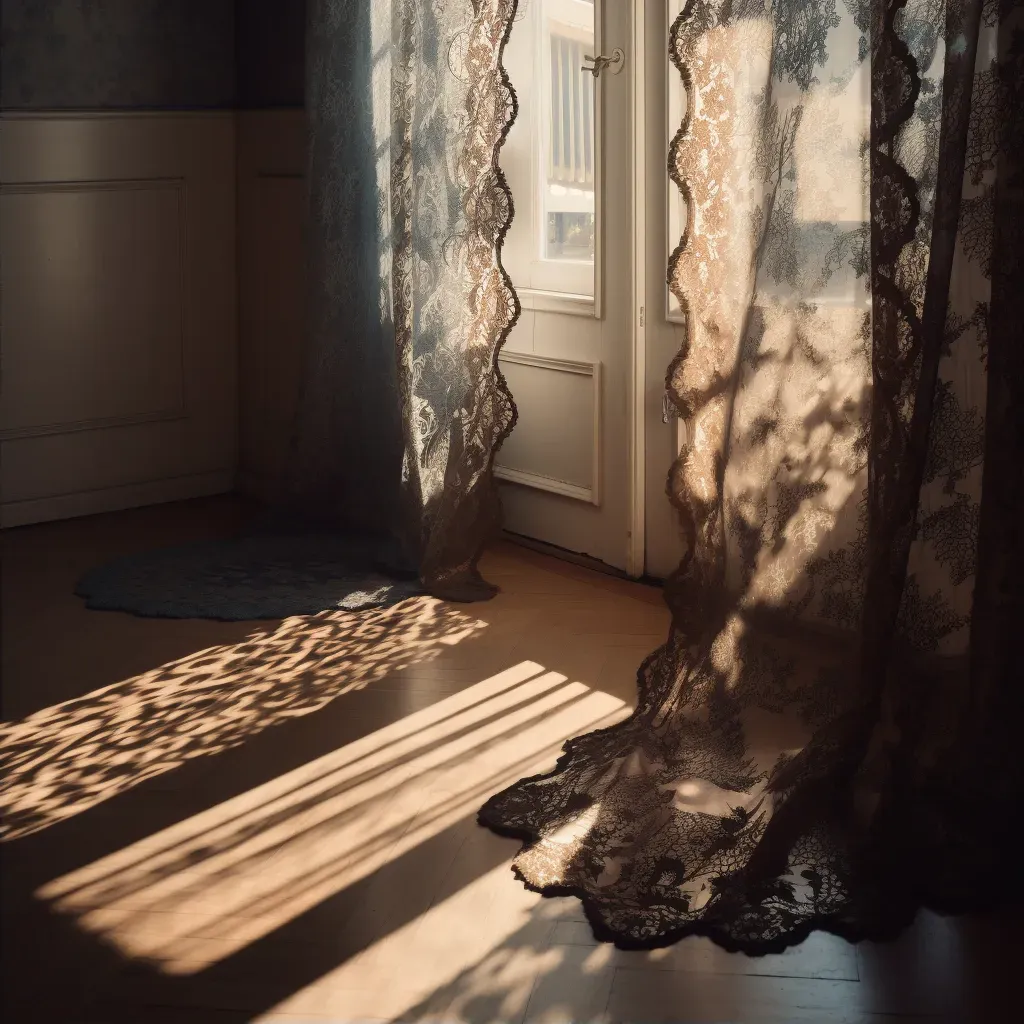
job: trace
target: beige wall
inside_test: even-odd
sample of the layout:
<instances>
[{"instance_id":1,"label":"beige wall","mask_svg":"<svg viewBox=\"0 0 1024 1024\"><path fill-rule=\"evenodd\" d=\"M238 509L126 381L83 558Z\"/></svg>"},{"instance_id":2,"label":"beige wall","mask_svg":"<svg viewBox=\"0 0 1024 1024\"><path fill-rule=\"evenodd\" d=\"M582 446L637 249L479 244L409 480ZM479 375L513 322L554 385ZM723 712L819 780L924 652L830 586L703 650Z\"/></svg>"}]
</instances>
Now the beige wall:
<instances>
[{"instance_id":1,"label":"beige wall","mask_svg":"<svg viewBox=\"0 0 1024 1024\"><path fill-rule=\"evenodd\" d=\"M301 111L194 114L6 115L0 122L3 366L0 395L0 510L4 527L239 489L258 496L273 496L285 464L304 360L304 118Z\"/></svg>"},{"instance_id":2,"label":"beige wall","mask_svg":"<svg viewBox=\"0 0 1024 1024\"><path fill-rule=\"evenodd\" d=\"M225 491L234 487L238 442L236 270L235 265L235 116L231 114L9 114L0 119L0 311L3 373L0 394L0 524L8 526Z\"/></svg>"},{"instance_id":3,"label":"beige wall","mask_svg":"<svg viewBox=\"0 0 1024 1024\"><path fill-rule=\"evenodd\" d=\"M239 363L240 489L257 497L274 497L285 465L304 364L305 338L304 332L305 284L303 225L305 217L305 125L302 111L239 113L237 149L239 316L240 354Z\"/></svg>"},{"instance_id":4,"label":"beige wall","mask_svg":"<svg viewBox=\"0 0 1024 1024\"><path fill-rule=\"evenodd\" d=\"M188 114L143 113L6 115L0 119L3 367L0 399L0 523L8 526L237 490L269 499L277 493L287 458L305 360L304 308L305 114L295 110ZM567 475L584 501L596 500L598 478L592 476L597 376L541 375L535 361L516 354L518 325L503 363L519 394L522 415L516 437L499 459L509 489L527 487L545 471L551 440L544 416L534 409L549 377L572 392L556 404L578 401L579 464Z\"/></svg>"}]
</instances>

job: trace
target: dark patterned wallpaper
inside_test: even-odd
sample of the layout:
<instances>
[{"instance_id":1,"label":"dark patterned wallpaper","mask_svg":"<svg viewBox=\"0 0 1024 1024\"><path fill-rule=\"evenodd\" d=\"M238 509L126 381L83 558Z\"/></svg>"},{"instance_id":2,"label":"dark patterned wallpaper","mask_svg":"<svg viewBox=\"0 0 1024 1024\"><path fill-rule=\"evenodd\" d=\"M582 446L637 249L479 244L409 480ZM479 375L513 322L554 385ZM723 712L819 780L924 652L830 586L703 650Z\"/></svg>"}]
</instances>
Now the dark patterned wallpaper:
<instances>
[{"instance_id":1,"label":"dark patterned wallpaper","mask_svg":"<svg viewBox=\"0 0 1024 1024\"><path fill-rule=\"evenodd\" d=\"M0 105L12 110L83 109L176 109L299 106L303 105L304 0L0 0Z\"/></svg>"},{"instance_id":2,"label":"dark patterned wallpaper","mask_svg":"<svg viewBox=\"0 0 1024 1024\"><path fill-rule=\"evenodd\" d=\"M243 108L302 107L304 102L305 0L237 0L236 9L237 104Z\"/></svg>"}]
</instances>

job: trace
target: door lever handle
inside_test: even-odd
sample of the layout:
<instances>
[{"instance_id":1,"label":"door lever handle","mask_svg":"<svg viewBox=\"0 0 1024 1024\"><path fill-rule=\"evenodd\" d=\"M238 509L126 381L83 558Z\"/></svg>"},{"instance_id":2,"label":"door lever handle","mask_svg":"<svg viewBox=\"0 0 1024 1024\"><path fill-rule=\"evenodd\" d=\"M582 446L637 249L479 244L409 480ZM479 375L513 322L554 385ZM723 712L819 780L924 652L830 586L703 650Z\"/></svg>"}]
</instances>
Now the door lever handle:
<instances>
[{"instance_id":1,"label":"door lever handle","mask_svg":"<svg viewBox=\"0 0 1024 1024\"><path fill-rule=\"evenodd\" d=\"M666 391L663 395L662 404L662 423L667 424L679 420L680 418L678 409L672 399Z\"/></svg>"},{"instance_id":2,"label":"door lever handle","mask_svg":"<svg viewBox=\"0 0 1024 1024\"><path fill-rule=\"evenodd\" d=\"M602 72L606 70L613 74L618 74L624 65L625 56L623 50L617 47L613 50L611 55L601 55L593 56L584 54L584 61L591 62L590 66L586 64L580 70L593 74L595 80L599 78Z\"/></svg>"}]
</instances>

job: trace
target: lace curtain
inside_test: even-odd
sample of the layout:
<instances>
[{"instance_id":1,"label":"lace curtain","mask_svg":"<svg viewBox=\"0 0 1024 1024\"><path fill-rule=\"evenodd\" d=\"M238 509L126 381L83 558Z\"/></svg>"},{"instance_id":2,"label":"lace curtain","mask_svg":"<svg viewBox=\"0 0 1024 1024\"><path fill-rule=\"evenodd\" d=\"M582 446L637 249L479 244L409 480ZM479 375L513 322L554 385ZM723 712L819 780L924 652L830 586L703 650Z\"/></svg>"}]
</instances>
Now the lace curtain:
<instances>
[{"instance_id":1,"label":"lace curtain","mask_svg":"<svg viewBox=\"0 0 1024 1024\"><path fill-rule=\"evenodd\" d=\"M764 953L821 926L852 937L882 935L908 922L920 905L962 910L1002 896L1019 878L1013 820L1024 790L1016 748L1022 702L1014 685L1022 571L1024 349L1020 268L1024 55L1021 9L1010 0L688 0L671 30L671 58L686 90L686 114L671 147L669 171L687 203L686 229L669 264L668 282L686 315L686 343L669 370L668 394L690 429L668 485L689 551L665 589L674 619L667 642L641 666L637 711L621 725L571 740L553 773L519 782L483 807L482 823L527 841L515 865L525 883L548 894L578 894L598 935L626 947L654 946L700 931L733 948Z\"/></svg>"},{"instance_id":2,"label":"lace curtain","mask_svg":"<svg viewBox=\"0 0 1024 1024\"><path fill-rule=\"evenodd\" d=\"M496 449L512 429L516 412L496 359L520 309L499 257L513 211L497 155L515 115L515 98L500 61L517 6L514 0L312 0L307 37L307 107L310 125L309 314L310 348L288 484L289 500L307 519L313 510L332 527L402 537L402 563L417 572L425 588L439 596L464 600L490 596L475 567L479 551L500 520L491 467Z\"/></svg>"},{"instance_id":3,"label":"lace curtain","mask_svg":"<svg viewBox=\"0 0 1024 1024\"><path fill-rule=\"evenodd\" d=\"M500 522L492 471L495 452L514 425L515 409L496 359L520 309L499 257L513 208L497 156L515 115L515 98L501 63L517 0L309 0L307 32L307 111L310 131L306 239L308 280L307 359L286 476L273 507L235 538L122 557L85 573L75 587L89 607L171 618L260 619L390 605L422 590L450 600L479 600L494 594L475 568L479 553Z\"/></svg>"}]
</instances>

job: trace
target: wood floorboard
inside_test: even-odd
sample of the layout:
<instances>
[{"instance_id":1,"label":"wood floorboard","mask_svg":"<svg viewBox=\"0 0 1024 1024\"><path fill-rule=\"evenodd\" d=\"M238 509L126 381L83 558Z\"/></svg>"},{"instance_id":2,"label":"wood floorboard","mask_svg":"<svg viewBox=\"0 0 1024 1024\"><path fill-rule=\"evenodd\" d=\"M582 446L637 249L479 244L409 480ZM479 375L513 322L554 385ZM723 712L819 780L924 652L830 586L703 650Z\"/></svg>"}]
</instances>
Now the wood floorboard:
<instances>
[{"instance_id":1,"label":"wood floorboard","mask_svg":"<svg viewBox=\"0 0 1024 1024\"><path fill-rule=\"evenodd\" d=\"M513 879L509 866L517 845L476 827L474 813L487 796L521 776L551 767L564 739L629 714L639 663L664 637L669 617L655 591L504 543L488 553L481 568L503 591L487 605L454 607L424 597L383 612L253 624L160 621L86 610L71 591L78 573L114 554L222 534L237 517L229 502L203 501L7 531L3 541L3 746L35 759L35 774L8 773L3 790L5 818L14 808L21 832L1 845L5 1020L143 1024L385 1020L390 1021L823 1022L885 1024L1022 1020L1014 982L1022 944L1011 921L923 915L896 943L854 946L820 933L778 956L748 959L696 938L653 953L626 953L595 943L576 900L538 898Z\"/></svg>"}]
</instances>

